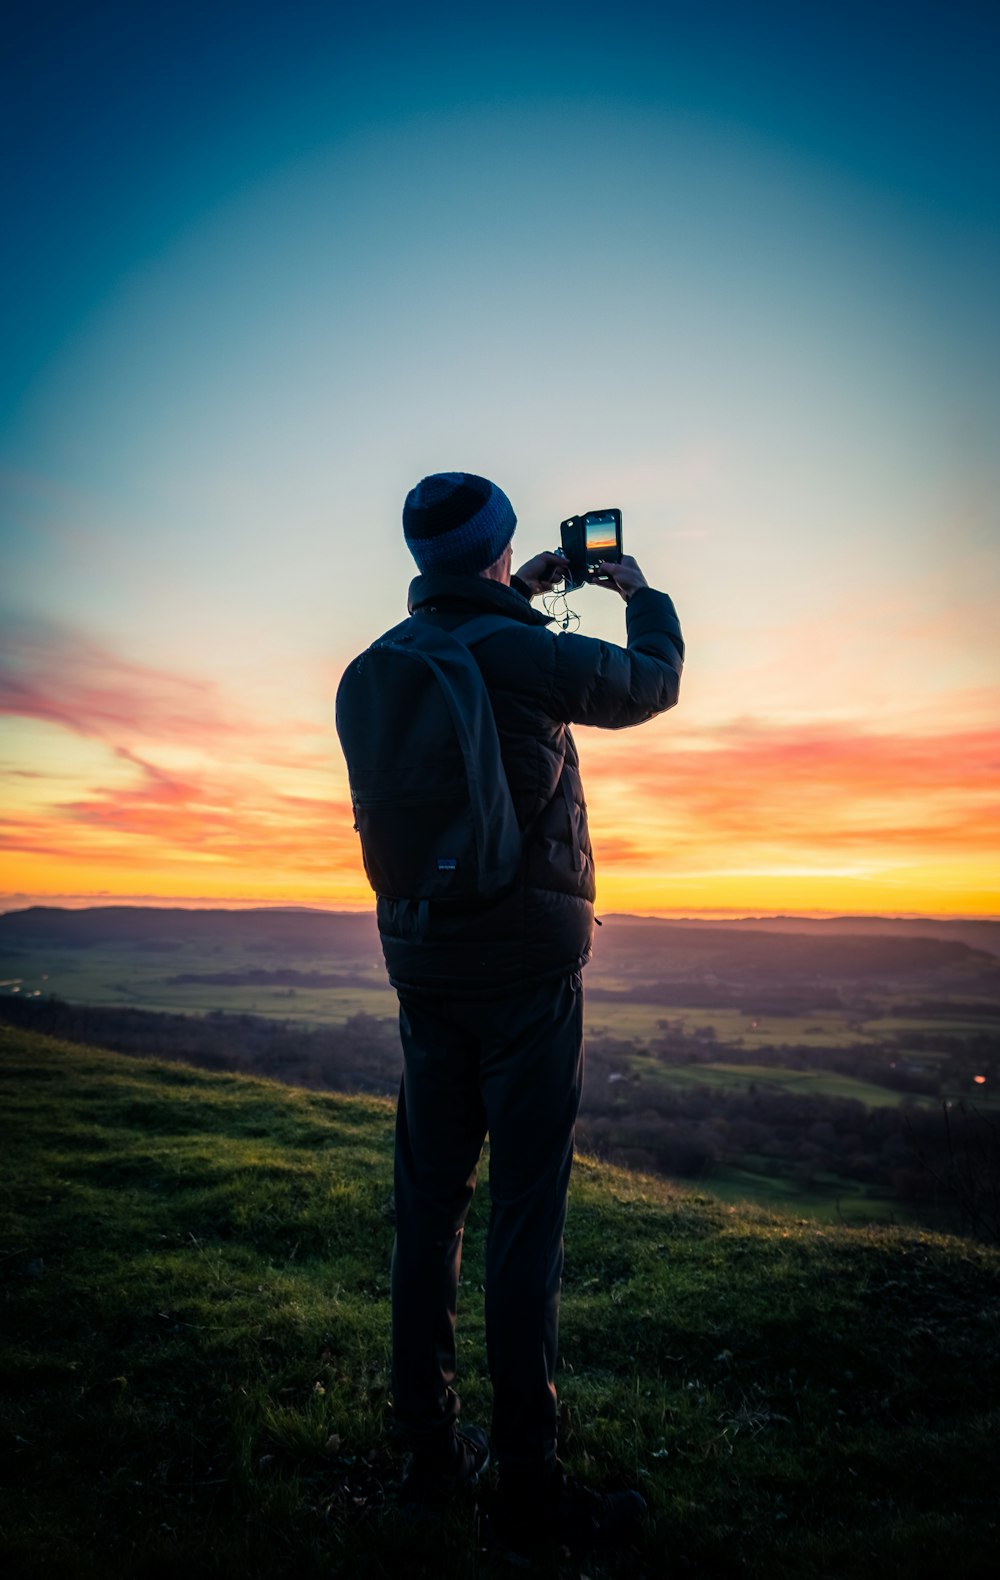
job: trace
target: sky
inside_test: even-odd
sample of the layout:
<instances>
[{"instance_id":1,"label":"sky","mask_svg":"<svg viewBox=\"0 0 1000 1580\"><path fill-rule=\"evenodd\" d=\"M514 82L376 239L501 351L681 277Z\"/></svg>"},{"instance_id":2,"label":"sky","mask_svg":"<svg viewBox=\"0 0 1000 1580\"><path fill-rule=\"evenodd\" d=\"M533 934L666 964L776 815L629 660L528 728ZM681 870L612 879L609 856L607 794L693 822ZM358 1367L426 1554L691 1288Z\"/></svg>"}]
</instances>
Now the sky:
<instances>
[{"instance_id":1,"label":"sky","mask_svg":"<svg viewBox=\"0 0 1000 1580\"><path fill-rule=\"evenodd\" d=\"M0 906L118 901L359 907L369 904L332 717L336 685L347 660L403 615L412 574L399 523L405 492L427 472L466 469L495 479L516 509L515 566L558 541L558 521L583 509L622 508L626 549L677 604L689 650L679 708L627 734L578 729L603 910L667 914L1000 914L1000 445L1000 133L995 82L1000 13L982 4L672 4L350 7L334 4L8 3L0 12L0 106L5 241L0 253ZM573 598L585 634L624 641L622 601L589 588Z\"/></svg>"}]
</instances>

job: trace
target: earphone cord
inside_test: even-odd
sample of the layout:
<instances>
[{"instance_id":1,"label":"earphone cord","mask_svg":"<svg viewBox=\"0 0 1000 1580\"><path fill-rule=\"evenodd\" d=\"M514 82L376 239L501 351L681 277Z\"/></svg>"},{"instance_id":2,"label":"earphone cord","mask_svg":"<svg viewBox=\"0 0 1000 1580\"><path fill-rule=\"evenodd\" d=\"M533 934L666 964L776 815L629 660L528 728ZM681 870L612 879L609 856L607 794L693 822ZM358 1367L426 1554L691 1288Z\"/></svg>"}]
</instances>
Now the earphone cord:
<instances>
[{"instance_id":1,"label":"earphone cord","mask_svg":"<svg viewBox=\"0 0 1000 1580\"><path fill-rule=\"evenodd\" d=\"M545 611L559 626L560 632L575 631L581 623L579 614L569 606L566 593L561 591L544 594L541 601Z\"/></svg>"}]
</instances>

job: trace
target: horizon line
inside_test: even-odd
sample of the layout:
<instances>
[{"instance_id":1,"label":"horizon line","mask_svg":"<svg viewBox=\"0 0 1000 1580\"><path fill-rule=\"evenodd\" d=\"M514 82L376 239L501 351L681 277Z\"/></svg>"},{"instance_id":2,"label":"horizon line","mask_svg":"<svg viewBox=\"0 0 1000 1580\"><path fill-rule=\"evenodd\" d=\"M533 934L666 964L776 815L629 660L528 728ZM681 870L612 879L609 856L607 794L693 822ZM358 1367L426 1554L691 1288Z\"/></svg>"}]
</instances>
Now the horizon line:
<instances>
[{"instance_id":1,"label":"horizon line","mask_svg":"<svg viewBox=\"0 0 1000 1580\"><path fill-rule=\"evenodd\" d=\"M0 895L0 916L22 914L29 909L82 910L129 909L211 911L228 913L261 912L364 916L374 914L374 902L330 905L293 903L278 904L232 897L126 895L36 895L19 893ZM795 910L751 910L744 907L659 907L605 912L598 924L607 919L624 919L702 922L713 921L903 921L980 923L988 925L1000 921L1000 913L823 910L818 908Z\"/></svg>"}]
</instances>

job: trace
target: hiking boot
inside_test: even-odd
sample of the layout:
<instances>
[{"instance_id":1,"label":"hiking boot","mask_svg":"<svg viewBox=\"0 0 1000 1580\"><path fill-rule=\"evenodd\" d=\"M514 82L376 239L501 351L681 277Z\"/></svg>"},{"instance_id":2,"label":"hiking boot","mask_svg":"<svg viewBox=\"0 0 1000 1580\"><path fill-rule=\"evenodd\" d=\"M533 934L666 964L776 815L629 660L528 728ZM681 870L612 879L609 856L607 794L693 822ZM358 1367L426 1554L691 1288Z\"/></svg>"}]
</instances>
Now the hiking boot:
<instances>
[{"instance_id":1,"label":"hiking boot","mask_svg":"<svg viewBox=\"0 0 1000 1580\"><path fill-rule=\"evenodd\" d=\"M400 1504L440 1510L457 1494L467 1488L475 1487L488 1467L490 1458L488 1439L482 1429L473 1426L451 1428L440 1445L412 1453L404 1470L401 1483Z\"/></svg>"},{"instance_id":2,"label":"hiking boot","mask_svg":"<svg viewBox=\"0 0 1000 1580\"><path fill-rule=\"evenodd\" d=\"M523 1480L505 1486L502 1474L499 1494L481 1515L480 1532L483 1545L512 1560L528 1557L540 1548L555 1546L580 1551L595 1548L612 1549L626 1546L645 1518L647 1506L640 1492L633 1490L601 1494L567 1477L560 1465L547 1477L533 1486Z\"/></svg>"}]
</instances>

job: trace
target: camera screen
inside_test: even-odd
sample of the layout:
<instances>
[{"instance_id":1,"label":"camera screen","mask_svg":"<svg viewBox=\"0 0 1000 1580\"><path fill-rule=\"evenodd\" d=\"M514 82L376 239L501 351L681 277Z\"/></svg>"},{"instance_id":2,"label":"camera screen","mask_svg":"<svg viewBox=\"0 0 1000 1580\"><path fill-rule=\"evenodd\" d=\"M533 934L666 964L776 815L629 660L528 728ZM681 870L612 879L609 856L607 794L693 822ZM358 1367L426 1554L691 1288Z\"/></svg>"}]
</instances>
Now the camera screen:
<instances>
[{"instance_id":1,"label":"camera screen","mask_svg":"<svg viewBox=\"0 0 1000 1580\"><path fill-rule=\"evenodd\" d=\"M588 556L602 554L617 549L617 533L615 517L611 512L601 512L585 516L585 534L586 552Z\"/></svg>"}]
</instances>

